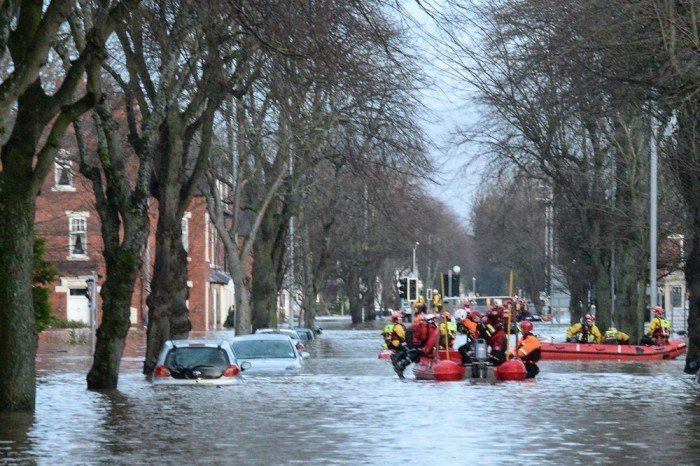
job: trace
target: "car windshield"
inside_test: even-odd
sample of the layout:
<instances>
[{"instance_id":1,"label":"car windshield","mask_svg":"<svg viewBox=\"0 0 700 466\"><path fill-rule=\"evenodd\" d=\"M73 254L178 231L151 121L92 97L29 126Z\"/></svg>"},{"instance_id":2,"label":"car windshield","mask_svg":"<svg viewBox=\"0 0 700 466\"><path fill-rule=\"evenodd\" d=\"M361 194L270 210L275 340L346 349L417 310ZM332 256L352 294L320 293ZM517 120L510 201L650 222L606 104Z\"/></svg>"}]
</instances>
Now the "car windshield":
<instances>
[{"instance_id":1,"label":"car windshield","mask_svg":"<svg viewBox=\"0 0 700 466\"><path fill-rule=\"evenodd\" d=\"M267 334L282 334L287 335L292 338L298 340L300 339L300 337L296 331L288 329L264 329L256 331L256 333Z\"/></svg>"},{"instance_id":2,"label":"car windshield","mask_svg":"<svg viewBox=\"0 0 700 466\"><path fill-rule=\"evenodd\" d=\"M167 355L165 361L165 366L172 369L190 369L200 367L209 367L222 369L229 365L229 361L226 351L221 348L203 347L177 347L170 350Z\"/></svg>"},{"instance_id":3,"label":"car windshield","mask_svg":"<svg viewBox=\"0 0 700 466\"><path fill-rule=\"evenodd\" d=\"M242 359L247 359L288 358L292 359L296 357L294 349L289 340L241 340L232 342L232 347L237 358Z\"/></svg>"}]
</instances>

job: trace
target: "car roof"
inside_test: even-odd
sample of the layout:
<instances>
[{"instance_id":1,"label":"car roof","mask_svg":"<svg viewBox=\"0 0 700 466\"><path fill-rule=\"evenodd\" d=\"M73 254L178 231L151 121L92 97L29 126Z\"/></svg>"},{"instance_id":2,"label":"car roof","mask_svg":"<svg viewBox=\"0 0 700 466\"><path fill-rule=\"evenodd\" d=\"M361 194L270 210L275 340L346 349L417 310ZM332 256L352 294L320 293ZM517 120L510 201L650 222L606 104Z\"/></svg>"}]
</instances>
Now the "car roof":
<instances>
[{"instance_id":1,"label":"car roof","mask_svg":"<svg viewBox=\"0 0 700 466\"><path fill-rule=\"evenodd\" d=\"M260 328L262 329L258 329L254 332L257 334L275 334L273 333L281 334L285 334L289 335L296 336L298 335L296 331L297 330L286 328Z\"/></svg>"},{"instance_id":2,"label":"car roof","mask_svg":"<svg viewBox=\"0 0 700 466\"><path fill-rule=\"evenodd\" d=\"M256 333L258 334L253 334L234 337L232 341L259 340L282 340L291 341L291 337L287 334L283 333Z\"/></svg>"},{"instance_id":3,"label":"car roof","mask_svg":"<svg viewBox=\"0 0 700 466\"><path fill-rule=\"evenodd\" d=\"M202 346L207 347L225 347L227 343L223 340L205 339L182 339L180 340L169 340L166 344L169 342L175 347L188 347L192 345Z\"/></svg>"}]
</instances>

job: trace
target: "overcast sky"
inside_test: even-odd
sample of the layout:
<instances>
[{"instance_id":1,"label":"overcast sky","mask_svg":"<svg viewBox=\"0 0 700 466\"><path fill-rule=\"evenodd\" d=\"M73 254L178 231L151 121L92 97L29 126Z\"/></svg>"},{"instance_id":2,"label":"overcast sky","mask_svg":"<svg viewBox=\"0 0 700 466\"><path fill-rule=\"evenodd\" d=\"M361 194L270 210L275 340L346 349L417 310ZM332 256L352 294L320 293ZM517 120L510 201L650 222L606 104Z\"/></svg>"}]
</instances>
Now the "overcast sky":
<instances>
[{"instance_id":1,"label":"overcast sky","mask_svg":"<svg viewBox=\"0 0 700 466\"><path fill-rule=\"evenodd\" d=\"M422 100L427 109L423 124L423 128L434 144L430 153L439 171L439 184L431 184L426 188L428 192L447 204L458 217L467 220L473 200L478 190L482 176L476 171L481 170L478 164L464 172L464 165L476 156L478 148L474 146L456 146L451 143L451 137L457 127L476 123L477 117L474 105L468 101L464 83L455 83L449 79L433 49L436 45L426 34L422 34L419 28L412 28L412 32L422 36L418 44L422 49L423 61L426 73L435 82L431 89L425 89L422 93ZM425 28L431 32L435 31L432 19L425 14L414 0L409 0L404 3L406 10Z\"/></svg>"}]
</instances>

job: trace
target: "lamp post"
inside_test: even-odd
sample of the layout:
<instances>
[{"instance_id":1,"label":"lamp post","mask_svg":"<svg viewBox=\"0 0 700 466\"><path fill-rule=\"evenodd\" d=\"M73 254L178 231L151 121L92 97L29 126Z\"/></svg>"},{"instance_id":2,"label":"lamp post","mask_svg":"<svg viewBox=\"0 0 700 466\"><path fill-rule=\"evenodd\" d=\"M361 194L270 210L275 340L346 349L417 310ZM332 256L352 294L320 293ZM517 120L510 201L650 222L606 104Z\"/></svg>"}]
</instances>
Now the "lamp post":
<instances>
[{"instance_id":1,"label":"lamp post","mask_svg":"<svg viewBox=\"0 0 700 466\"><path fill-rule=\"evenodd\" d=\"M472 277L472 292L473 296L476 296L475 289L476 278L474 277Z\"/></svg>"},{"instance_id":2,"label":"lamp post","mask_svg":"<svg viewBox=\"0 0 700 466\"><path fill-rule=\"evenodd\" d=\"M453 279L452 281L453 274L458 275L461 270L459 266L455 265L448 272L448 293L447 297L443 297L443 299L451 299L453 296L453 288L452 290L453 283ZM457 293L460 291L456 289Z\"/></svg>"},{"instance_id":3,"label":"lamp post","mask_svg":"<svg viewBox=\"0 0 700 466\"><path fill-rule=\"evenodd\" d=\"M418 247L420 243L419 242L415 242L415 244L413 248L413 254L412 271L413 277L417 278L416 265L416 248Z\"/></svg>"}]
</instances>

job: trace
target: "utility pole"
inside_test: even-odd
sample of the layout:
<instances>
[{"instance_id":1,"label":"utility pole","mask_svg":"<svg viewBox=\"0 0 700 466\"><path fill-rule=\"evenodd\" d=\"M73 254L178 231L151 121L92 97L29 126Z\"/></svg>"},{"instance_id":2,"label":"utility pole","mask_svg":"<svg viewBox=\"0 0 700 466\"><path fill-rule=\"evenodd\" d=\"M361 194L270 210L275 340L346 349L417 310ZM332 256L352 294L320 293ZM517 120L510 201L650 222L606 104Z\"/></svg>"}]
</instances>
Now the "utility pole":
<instances>
[{"instance_id":1,"label":"utility pole","mask_svg":"<svg viewBox=\"0 0 700 466\"><path fill-rule=\"evenodd\" d=\"M656 144L654 119L652 118L650 142L650 295L649 306L650 316L652 315L653 309L657 304L657 148Z\"/></svg>"}]
</instances>

